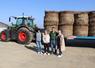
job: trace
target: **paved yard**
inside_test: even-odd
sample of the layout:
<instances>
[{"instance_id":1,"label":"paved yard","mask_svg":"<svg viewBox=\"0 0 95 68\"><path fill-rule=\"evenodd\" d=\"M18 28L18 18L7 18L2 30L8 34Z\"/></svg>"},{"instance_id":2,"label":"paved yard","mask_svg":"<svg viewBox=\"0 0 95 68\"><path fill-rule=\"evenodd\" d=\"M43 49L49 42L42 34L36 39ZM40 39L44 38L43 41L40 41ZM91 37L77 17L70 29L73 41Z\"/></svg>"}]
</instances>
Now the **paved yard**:
<instances>
[{"instance_id":1,"label":"paved yard","mask_svg":"<svg viewBox=\"0 0 95 68\"><path fill-rule=\"evenodd\" d=\"M0 42L0 68L95 68L95 48L89 48L83 47L85 48L79 47L66 47L66 51L64 52L64 56L61 58L56 57L58 56L52 55L49 56L45 55L47 56L41 55L39 55L34 51L25 47L25 46L18 44L14 42ZM31 46L33 45L31 44L30 44Z\"/></svg>"}]
</instances>

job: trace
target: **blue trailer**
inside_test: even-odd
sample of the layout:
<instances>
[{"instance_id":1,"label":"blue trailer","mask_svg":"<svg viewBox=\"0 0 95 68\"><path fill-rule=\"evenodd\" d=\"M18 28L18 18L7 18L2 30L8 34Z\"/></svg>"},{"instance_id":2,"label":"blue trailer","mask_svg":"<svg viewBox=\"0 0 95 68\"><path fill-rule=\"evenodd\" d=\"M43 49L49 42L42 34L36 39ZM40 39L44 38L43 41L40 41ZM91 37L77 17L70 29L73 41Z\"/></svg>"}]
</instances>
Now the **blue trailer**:
<instances>
[{"instance_id":1,"label":"blue trailer","mask_svg":"<svg viewBox=\"0 0 95 68\"><path fill-rule=\"evenodd\" d=\"M77 39L88 40L95 40L95 36L75 36L77 37L73 39Z\"/></svg>"},{"instance_id":2,"label":"blue trailer","mask_svg":"<svg viewBox=\"0 0 95 68\"><path fill-rule=\"evenodd\" d=\"M66 45L69 46L76 46L85 47L83 46L90 47L95 47L95 36L75 36L71 39L66 39Z\"/></svg>"}]
</instances>

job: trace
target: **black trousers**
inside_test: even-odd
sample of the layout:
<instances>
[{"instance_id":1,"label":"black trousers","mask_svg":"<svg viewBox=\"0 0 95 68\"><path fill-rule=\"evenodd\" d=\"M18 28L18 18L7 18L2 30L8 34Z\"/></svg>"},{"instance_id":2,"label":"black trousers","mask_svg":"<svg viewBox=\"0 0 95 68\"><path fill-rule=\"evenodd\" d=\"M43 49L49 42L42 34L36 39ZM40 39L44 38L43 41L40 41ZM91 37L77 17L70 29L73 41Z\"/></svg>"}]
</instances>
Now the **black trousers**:
<instances>
[{"instance_id":1,"label":"black trousers","mask_svg":"<svg viewBox=\"0 0 95 68\"><path fill-rule=\"evenodd\" d=\"M44 43L44 52L47 53L45 52L49 53L49 43Z\"/></svg>"},{"instance_id":2,"label":"black trousers","mask_svg":"<svg viewBox=\"0 0 95 68\"><path fill-rule=\"evenodd\" d=\"M57 54L60 55L62 54L61 47L61 45L59 44L57 44Z\"/></svg>"}]
</instances>

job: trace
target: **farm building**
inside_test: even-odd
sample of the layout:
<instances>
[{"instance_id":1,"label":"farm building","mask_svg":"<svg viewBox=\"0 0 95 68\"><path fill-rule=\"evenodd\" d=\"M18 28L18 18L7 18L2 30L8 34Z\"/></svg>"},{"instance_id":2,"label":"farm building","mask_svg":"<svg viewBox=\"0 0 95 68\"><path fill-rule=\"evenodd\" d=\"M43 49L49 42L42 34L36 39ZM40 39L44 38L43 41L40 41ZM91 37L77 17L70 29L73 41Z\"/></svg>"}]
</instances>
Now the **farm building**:
<instances>
[{"instance_id":1,"label":"farm building","mask_svg":"<svg viewBox=\"0 0 95 68\"><path fill-rule=\"evenodd\" d=\"M8 25L4 23L0 22L0 32L4 30L5 29L7 29Z\"/></svg>"}]
</instances>

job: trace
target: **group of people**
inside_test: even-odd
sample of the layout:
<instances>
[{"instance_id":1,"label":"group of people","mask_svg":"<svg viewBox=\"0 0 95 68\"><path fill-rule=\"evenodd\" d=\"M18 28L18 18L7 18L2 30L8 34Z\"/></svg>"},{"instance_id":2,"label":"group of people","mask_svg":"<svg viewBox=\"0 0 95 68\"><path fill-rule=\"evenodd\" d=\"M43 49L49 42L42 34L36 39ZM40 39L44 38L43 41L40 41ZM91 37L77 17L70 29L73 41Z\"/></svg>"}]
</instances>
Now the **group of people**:
<instances>
[{"instance_id":1,"label":"group of people","mask_svg":"<svg viewBox=\"0 0 95 68\"><path fill-rule=\"evenodd\" d=\"M62 30L58 30L58 32L56 32L54 27L53 27L51 32L49 34L47 30L45 30L42 34L40 30L38 30L36 34L36 38L37 52L38 54L42 54L47 55L54 54L58 56L58 57L62 57L62 55L63 53L61 52L65 51L65 44L64 37L61 31ZM42 47L43 44L43 49Z\"/></svg>"}]
</instances>

